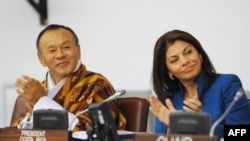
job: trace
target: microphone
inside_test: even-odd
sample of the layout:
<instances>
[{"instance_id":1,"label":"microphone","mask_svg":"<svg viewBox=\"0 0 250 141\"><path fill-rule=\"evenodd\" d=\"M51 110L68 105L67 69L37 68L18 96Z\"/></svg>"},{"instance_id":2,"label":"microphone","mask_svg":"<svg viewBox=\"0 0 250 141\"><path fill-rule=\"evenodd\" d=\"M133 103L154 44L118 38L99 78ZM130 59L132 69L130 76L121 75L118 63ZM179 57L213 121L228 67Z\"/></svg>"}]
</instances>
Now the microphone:
<instances>
[{"instance_id":1,"label":"microphone","mask_svg":"<svg viewBox=\"0 0 250 141\"><path fill-rule=\"evenodd\" d=\"M241 87L236 93L236 94L233 100L226 110L225 111L221 116L219 119L217 119L211 127L209 135L210 137L214 136L214 131L215 129L218 125L225 117L232 108L235 103L243 96L244 92L244 91Z\"/></svg>"},{"instance_id":2,"label":"microphone","mask_svg":"<svg viewBox=\"0 0 250 141\"><path fill-rule=\"evenodd\" d=\"M125 94L127 92L124 90L120 90L122 91L117 92L103 101L104 102L108 102L113 100Z\"/></svg>"},{"instance_id":3,"label":"microphone","mask_svg":"<svg viewBox=\"0 0 250 141\"><path fill-rule=\"evenodd\" d=\"M111 101L125 94L127 92L125 90L121 90L117 92L112 95L100 103L103 103ZM75 119L80 115L85 113L89 111L89 108L84 109L83 111L81 111L75 115L75 116L71 121L68 128L70 128L67 130L71 131L71 127Z\"/></svg>"}]
</instances>

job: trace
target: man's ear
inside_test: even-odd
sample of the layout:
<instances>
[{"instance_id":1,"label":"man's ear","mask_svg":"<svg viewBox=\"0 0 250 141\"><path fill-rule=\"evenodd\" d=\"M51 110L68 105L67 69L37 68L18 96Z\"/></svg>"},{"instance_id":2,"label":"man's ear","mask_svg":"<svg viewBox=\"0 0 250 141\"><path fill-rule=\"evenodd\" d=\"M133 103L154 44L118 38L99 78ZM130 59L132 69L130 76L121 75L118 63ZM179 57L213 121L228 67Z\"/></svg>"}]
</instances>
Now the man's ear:
<instances>
[{"instance_id":1,"label":"man's ear","mask_svg":"<svg viewBox=\"0 0 250 141\"><path fill-rule=\"evenodd\" d=\"M43 58L42 54L38 52L37 55L39 60L42 65L42 66L46 67L47 66L44 61Z\"/></svg>"},{"instance_id":2,"label":"man's ear","mask_svg":"<svg viewBox=\"0 0 250 141\"><path fill-rule=\"evenodd\" d=\"M80 45L77 46L78 54L78 59L81 59L81 50Z\"/></svg>"}]
</instances>

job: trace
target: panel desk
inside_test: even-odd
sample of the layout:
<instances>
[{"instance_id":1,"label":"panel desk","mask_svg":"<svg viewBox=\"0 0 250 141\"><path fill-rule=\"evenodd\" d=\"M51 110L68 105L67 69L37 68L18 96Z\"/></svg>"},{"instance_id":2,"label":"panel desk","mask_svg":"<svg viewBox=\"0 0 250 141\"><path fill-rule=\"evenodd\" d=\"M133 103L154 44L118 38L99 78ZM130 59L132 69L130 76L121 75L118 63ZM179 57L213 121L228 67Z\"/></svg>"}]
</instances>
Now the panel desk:
<instances>
[{"instance_id":1,"label":"panel desk","mask_svg":"<svg viewBox=\"0 0 250 141\"><path fill-rule=\"evenodd\" d=\"M0 141L82 141L78 139L72 139L69 132L64 130L23 130L12 128L0 128ZM180 134L172 135L168 135L168 136L150 133L140 132L135 132L137 133L126 135L121 135L122 141L218 141L218 138L214 137L205 136L191 135L178 135Z\"/></svg>"}]
</instances>

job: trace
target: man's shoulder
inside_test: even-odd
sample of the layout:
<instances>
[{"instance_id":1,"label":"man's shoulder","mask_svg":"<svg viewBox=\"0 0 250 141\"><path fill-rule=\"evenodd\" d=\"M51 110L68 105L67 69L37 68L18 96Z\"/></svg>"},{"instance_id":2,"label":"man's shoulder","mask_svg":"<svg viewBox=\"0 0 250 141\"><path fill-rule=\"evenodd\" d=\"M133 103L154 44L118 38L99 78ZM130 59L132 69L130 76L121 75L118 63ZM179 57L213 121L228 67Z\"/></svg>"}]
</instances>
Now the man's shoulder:
<instances>
[{"instance_id":1,"label":"man's shoulder","mask_svg":"<svg viewBox=\"0 0 250 141\"><path fill-rule=\"evenodd\" d=\"M106 83L111 83L109 81L103 74L91 71L87 71L81 79L82 80L84 81L85 80L91 83L99 82Z\"/></svg>"},{"instance_id":2,"label":"man's shoulder","mask_svg":"<svg viewBox=\"0 0 250 141\"><path fill-rule=\"evenodd\" d=\"M105 76L100 73L95 72L91 71L87 71L84 76L85 78L90 77L101 77L105 78Z\"/></svg>"}]
</instances>

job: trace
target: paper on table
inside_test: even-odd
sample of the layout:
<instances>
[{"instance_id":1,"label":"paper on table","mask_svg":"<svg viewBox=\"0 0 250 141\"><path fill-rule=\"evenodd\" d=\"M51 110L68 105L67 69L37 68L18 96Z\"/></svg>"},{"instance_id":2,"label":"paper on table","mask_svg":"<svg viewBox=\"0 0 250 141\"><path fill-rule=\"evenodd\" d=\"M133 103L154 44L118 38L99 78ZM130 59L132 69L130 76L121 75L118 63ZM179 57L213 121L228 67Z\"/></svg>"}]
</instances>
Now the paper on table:
<instances>
[{"instance_id":1,"label":"paper on table","mask_svg":"<svg viewBox=\"0 0 250 141\"><path fill-rule=\"evenodd\" d=\"M88 139L88 136L86 131L76 131L78 132L73 132L72 135L73 138L78 139L84 140ZM117 131L118 135L132 135L135 133L131 131L121 130L119 130ZM94 133L93 137L95 138L96 136Z\"/></svg>"}]
</instances>

